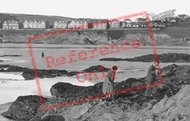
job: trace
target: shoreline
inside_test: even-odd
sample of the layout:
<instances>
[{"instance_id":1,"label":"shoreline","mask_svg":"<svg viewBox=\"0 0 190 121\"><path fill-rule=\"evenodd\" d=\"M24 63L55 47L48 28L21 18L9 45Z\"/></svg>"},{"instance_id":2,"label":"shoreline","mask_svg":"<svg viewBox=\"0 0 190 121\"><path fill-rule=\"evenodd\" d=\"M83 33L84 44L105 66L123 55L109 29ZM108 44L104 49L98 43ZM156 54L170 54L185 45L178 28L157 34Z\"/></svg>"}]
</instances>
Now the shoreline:
<instances>
[{"instance_id":1,"label":"shoreline","mask_svg":"<svg viewBox=\"0 0 190 121\"><path fill-rule=\"evenodd\" d=\"M15 121L10 119L9 119L1 115L4 111L5 113L13 103L14 102L6 102L8 103L0 104L0 121Z\"/></svg>"},{"instance_id":2,"label":"shoreline","mask_svg":"<svg viewBox=\"0 0 190 121\"><path fill-rule=\"evenodd\" d=\"M71 48L82 48L82 50L84 46L84 48L86 47L90 48L94 47L98 47L99 48L105 46L110 46L105 44L106 45L79 45L63 44L30 44L34 47L32 48L47 48L45 47L51 48L56 47ZM28 48L28 44L27 43L25 44L9 43L1 43L0 48L13 48L11 47L15 48L19 47L20 49L20 47L24 48ZM168 49L172 49L176 48L183 49L190 49L189 46L154 46L158 49L165 49L163 48ZM149 49L153 47L151 46L142 46L139 48L144 49Z\"/></svg>"},{"instance_id":3,"label":"shoreline","mask_svg":"<svg viewBox=\"0 0 190 121\"><path fill-rule=\"evenodd\" d=\"M3 104L9 102L15 101L18 96L25 95L39 95L39 94L37 86L36 78L31 80L24 80L24 79L21 74L16 72L18 74L15 76L15 72L0 72L0 76L1 75L5 76L5 78L0 80L0 95L3 100L0 101L0 104ZM63 82L68 83L79 86L92 86L96 84L96 83L103 82L104 79L100 78L102 75L101 71L97 73L98 78L100 79L96 80L89 81L86 78L84 82L80 82L76 77L76 76L71 77L65 76L58 77L52 78L39 78L38 80L40 84L40 87L42 91L42 96L45 97L51 97L50 91L48 90L52 87L51 86L58 82ZM134 68L135 69L129 70L119 70L115 82L119 82L129 78L141 78L147 72L143 71L141 70L143 69L138 70ZM85 76L81 75L80 78L80 79L84 79L83 77ZM92 78L94 78L93 75ZM9 78L12 77L12 79ZM16 76L17 79L15 79Z\"/></svg>"}]
</instances>

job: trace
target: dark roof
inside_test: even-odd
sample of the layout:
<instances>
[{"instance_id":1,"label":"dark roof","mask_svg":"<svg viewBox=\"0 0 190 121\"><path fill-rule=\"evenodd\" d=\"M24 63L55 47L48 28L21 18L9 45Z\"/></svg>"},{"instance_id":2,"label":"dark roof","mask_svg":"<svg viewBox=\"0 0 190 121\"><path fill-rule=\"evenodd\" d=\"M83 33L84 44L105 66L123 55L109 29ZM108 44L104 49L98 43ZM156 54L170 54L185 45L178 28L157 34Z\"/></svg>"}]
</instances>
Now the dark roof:
<instances>
[{"instance_id":1,"label":"dark roof","mask_svg":"<svg viewBox=\"0 0 190 121\"><path fill-rule=\"evenodd\" d=\"M189 15L185 14L179 14L178 16L183 18Z\"/></svg>"},{"instance_id":2,"label":"dark roof","mask_svg":"<svg viewBox=\"0 0 190 121\"><path fill-rule=\"evenodd\" d=\"M144 18L138 18L135 20L142 21L146 21L146 19Z\"/></svg>"},{"instance_id":3,"label":"dark roof","mask_svg":"<svg viewBox=\"0 0 190 121\"><path fill-rule=\"evenodd\" d=\"M133 25L139 25L139 24L135 22L133 22L129 24Z\"/></svg>"},{"instance_id":4,"label":"dark roof","mask_svg":"<svg viewBox=\"0 0 190 121\"><path fill-rule=\"evenodd\" d=\"M152 22L162 22L162 20L152 20Z\"/></svg>"},{"instance_id":5,"label":"dark roof","mask_svg":"<svg viewBox=\"0 0 190 121\"><path fill-rule=\"evenodd\" d=\"M126 19L123 21L133 21L130 19Z\"/></svg>"}]
</instances>

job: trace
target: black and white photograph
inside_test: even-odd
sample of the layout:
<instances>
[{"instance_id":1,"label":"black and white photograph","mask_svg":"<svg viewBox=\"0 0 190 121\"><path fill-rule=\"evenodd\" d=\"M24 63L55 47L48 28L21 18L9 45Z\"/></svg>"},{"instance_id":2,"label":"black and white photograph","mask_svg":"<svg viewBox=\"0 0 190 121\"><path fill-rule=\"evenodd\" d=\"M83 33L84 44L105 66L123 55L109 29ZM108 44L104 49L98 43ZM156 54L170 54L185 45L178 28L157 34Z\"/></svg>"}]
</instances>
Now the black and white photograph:
<instances>
[{"instance_id":1,"label":"black and white photograph","mask_svg":"<svg viewBox=\"0 0 190 121\"><path fill-rule=\"evenodd\" d=\"M185 0L82 0L34 0L30 1L26 0L7 0L1 1L0 14L0 121L190 121L190 20L189 1Z\"/></svg>"}]
</instances>

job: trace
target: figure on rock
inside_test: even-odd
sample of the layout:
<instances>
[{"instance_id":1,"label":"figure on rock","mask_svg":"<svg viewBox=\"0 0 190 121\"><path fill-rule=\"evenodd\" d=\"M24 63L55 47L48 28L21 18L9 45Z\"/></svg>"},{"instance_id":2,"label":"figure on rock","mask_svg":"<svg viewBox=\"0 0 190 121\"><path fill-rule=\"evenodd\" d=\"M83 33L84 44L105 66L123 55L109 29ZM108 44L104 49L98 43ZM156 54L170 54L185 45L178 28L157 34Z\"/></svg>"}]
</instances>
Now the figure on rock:
<instances>
[{"instance_id":1,"label":"figure on rock","mask_svg":"<svg viewBox=\"0 0 190 121\"><path fill-rule=\"evenodd\" d=\"M118 67L117 66L113 66L107 73L107 75L104 81L102 91L104 94L111 93L113 92L114 88L114 83L116 72L118 69ZM108 97L111 97L111 94L109 94Z\"/></svg>"},{"instance_id":2,"label":"figure on rock","mask_svg":"<svg viewBox=\"0 0 190 121\"><path fill-rule=\"evenodd\" d=\"M147 84L152 84L156 81L158 76L158 72L156 71L158 71L158 67L159 63L158 61L155 61L154 64L151 65L148 70L147 75L145 79L147 86L145 93L145 96L153 96L151 94L151 90L153 90L153 94L155 94L157 90L157 87L155 86L151 87L149 86L152 86Z\"/></svg>"}]
</instances>

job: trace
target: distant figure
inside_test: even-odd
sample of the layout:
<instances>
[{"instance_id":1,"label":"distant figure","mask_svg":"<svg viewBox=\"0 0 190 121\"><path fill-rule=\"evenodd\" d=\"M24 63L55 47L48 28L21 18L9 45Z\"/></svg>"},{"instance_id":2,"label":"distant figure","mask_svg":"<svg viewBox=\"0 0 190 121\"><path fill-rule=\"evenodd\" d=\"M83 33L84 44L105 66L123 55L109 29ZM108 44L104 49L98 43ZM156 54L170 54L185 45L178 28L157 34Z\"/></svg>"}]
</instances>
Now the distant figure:
<instances>
[{"instance_id":1,"label":"distant figure","mask_svg":"<svg viewBox=\"0 0 190 121\"><path fill-rule=\"evenodd\" d=\"M42 52L41 56L43 59L45 55L44 52Z\"/></svg>"},{"instance_id":2,"label":"distant figure","mask_svg":"<svg viewBox=\"0 0 190 121\"><path fill-rule=\"evenodd\" d=\"M156 62L153 62L155 63L151 65L148 70L146 78L145 77L146 84L152 84L157 80L156 76L157 78L157 67L159 63L157 60ZM156 93L157 89L156 91L156 87L151 87L147 86L145 93L145 96L153 96L149 94L151 94L151 89L153 89L153 93Z\"/></svg>"},{"instance_id":3,"label":"distant figure","mask_svg":"<svg viewBox=\"0 0 190 121\"><path fill-rule=\"evenodd\" d=\"M118 68L116 67L118 66L113 66L112 69L107 72L107 75L104 81L102 90L104 94L108 93L112 93L114 89L114 81L116 72ZM108 97L111 97L111 94L109 94Z\"/></svg>"}]
</instances>

